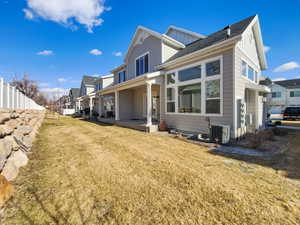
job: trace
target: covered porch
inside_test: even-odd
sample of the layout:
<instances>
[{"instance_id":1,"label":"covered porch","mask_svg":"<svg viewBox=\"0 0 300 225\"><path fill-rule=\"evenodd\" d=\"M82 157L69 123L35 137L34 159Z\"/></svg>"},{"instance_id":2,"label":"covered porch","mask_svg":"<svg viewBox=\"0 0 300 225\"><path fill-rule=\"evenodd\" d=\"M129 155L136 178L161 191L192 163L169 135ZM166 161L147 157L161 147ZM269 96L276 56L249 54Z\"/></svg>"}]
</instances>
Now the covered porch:
<instances>
[{"instance_id":1,"label":"covered porch","mask_svg":"<svg viewBox=\"0 0 300 225\"><path fill-rule=\"evenodd\" d=\"M114 105L114 116L105 116L105 114L100 117L98 117L98 121L139 130L148 132L152 132L157 131L160 119L161 112L161 100L160 98L162 90L162 78L160 73L155 73L157 76L151 77L145 75L132 80L127 81L117 85L109 90L104 91L99 93L100 97L98 98L101 103L99 104L101 112L105 110L105 96L108 95L112 96Z\"/></svg>"},{"instance_id":2,"label":"covered porch","mask_svg":"<svg viewBox=\"0 0 300 225\"><path fill-rule=\"evenodd\" d=\"M246 122L247 132L253 132L256 130L264 128L267 117L267 113L266 96L270 91L267 87L261 85L257 85L247 84L245 90L245 95L244 97L246 105Z\"/></svg>"}]
</instances>

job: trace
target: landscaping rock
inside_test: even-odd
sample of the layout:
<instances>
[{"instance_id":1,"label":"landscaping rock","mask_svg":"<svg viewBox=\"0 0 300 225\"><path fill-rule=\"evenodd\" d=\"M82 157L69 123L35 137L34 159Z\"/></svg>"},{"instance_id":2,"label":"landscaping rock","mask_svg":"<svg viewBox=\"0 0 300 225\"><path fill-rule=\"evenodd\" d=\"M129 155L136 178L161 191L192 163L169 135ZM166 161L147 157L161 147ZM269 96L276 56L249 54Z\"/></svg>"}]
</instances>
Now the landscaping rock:
<instances>
[{"instance_id":1,"label":"landscaping rock","mask_svg":"<svg viewBox=\"0 0 300 225\"><path fill-rule=\"evenodd\" d=\"M13 147L13 143L10 139L4 138L5 139L0 139L0 158L5 159L11 154Z\"/></svg>"},{"instance_id":2,"label":"landscaping rock","mask_svg":"<svg viewBox=\"0 0 300 225\"><path fill-rule=\"evenodd\" d=\"M32 146L32 138L29 136L24 136L23 139L23 143L27 148L31 148Z\"/></svg>"},{"instance_id":3,"label":"landscaping rock","mask_svg":"<svg viewBox=\"0 0 300 225\"><path fill-rule=\"evenodd\" d=\"M0 175L0 208L2 208L7 200L8 200L12 197L13 191L13 187L4 176Z\"/></svg>"},{"instance_id":4,"label":"landscaping rock","mask_svg":"<svg viewBox=\"0 0 300 225\"><path fill-rule=\"evenodd\" d=\"M17 128L17 132L19 132L23 135L28 135L32 130L32 128L31 127L27 125L22 125L24 126L20 126Z\"/></svg>"},{"instance_id":5,"label":"landscaping rock","mask_svg":"<svg viewBox=\"0 0 300 225\"><path fill-rule=\"evenodd\" d=\"M19 168L27 165L28 161L28 157L27 156L24 152L19 150L20 151L13 152L9 160L12 160L17 168Z\"/></svg>"},{"instance_id":6,"label":"landscaping rock","mask_svg":"<svg viewBox=\"0 0 300 225\"><path fill-rule=\"evenodd\" d=\"M4 137L13 133L14 129L12 127L8 126L5 124L4 125L0 125L0 138Z\"/></svg>"},{"instance_id":7,"label":"landscaping rock","mask_svg":"<svg viewBox=\"0 0 300 225\"><path fill-rule=\"evenodd\" d=\"M12 181L17 177L19 170L18 168L12 160L8 159L1 173L8 181Z\"/></svg>"},{"instance_id":8,"label":"landscaping rock","mask_svg":"<svg viewBox=\"0 0 300 225\"><path fill-rule=\"evenodd\" d=\"M5 125L14 130L15 129L17 128L18 122L17 120L13 119L10 120L5 123Z\"/></svg>"},{"instance_id":9,"label":"landscaping rock","mask_svg":"<svg viewBox=\"0 0 300 225\"><path fill-rule=\"evenodd\" d=\"M10 114L8 113L1 113L0 118L0 124L4 124L6 121L10 120Z\"/></svg>"}]
</instances>

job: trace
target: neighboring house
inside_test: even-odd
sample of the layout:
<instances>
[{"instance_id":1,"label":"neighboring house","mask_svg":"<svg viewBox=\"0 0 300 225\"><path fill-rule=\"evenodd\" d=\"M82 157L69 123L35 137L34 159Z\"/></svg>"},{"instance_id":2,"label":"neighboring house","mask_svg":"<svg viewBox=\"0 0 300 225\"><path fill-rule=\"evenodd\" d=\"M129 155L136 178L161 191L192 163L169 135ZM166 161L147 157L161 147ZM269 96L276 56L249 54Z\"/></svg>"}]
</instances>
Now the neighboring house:
<instances>
[{"instance_id":1,"label":"neighboring house","mask_svg":"<svg viewBox=\"0 0 300 225\"><path fill-rule=\"evenodd\" d=\"M276 81L269 86L271 89L271 94L268 95L269 111L272 114L277 114L282 113L283 110L287 107L300 106L300 79L294 79L290 80Z\"/></svg>"},{"instance_id":2,"label":"neighboring house","mask_svg":"<svg viewBox=\"0 0 300 225\"><path fill-rule=\"evenodd\" d=\"M252 16L237 23L228 26L212 34L207 36L172 26L163 34L154 31L140 26L136 30L124 59L124 64L112 70L114 77L114 85L97 91L96 97L99 102L99 121L114 123L123 126L152 131L157 130L160 121L164 120L169 127L183 131L195 133L210 133L210 125L224 125L230 128L231 138L239 137L249 131L264 127L265 108L264 97L270 90L266 87L259 84L261 73L267 66L258 16ZM111 107L112 113L103 113L107 105Z\"/></svg>"},{"instance_id":3,"label":"neighboring house","mask_svg":"<svg viewBox=\"0 0 300 225\"><path fill-rule=\"evenodd\" d=\"M75 109L76 107L76 99L79 97L80 93L80 88L71 88L69 92L69 97L70 103L69 101L70 107L71 109Z\"/></svg>"},{"instance_id":4,"label":"neighboring house","mask_svg":"<svg viewBox=\"0 0 300 225\"><path fill-rule=\"evenodd\" d=\"M80 93L81 93L79 97L77 99L77 104L76 111L79 112L80 110L84 110L88 109L89 114L85 116L91 117L93 113L95 113L99 114L98 110L99 108L98 98L96 98L96 92L102 90L103 88L107 88L113 85L114 81L113 76L113 74L103 76L99 77L83 76L81 84Z\"/></svg>"}]
</instances>

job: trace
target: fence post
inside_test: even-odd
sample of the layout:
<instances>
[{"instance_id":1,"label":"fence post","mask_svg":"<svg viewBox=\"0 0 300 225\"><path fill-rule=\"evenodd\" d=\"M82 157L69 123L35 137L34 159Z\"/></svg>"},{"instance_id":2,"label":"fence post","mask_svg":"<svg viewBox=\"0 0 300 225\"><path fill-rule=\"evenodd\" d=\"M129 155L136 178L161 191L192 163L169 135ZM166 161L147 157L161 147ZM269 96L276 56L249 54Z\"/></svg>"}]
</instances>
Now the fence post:
<instances>
[{"instance_id":1,"label":"fence post","mask_svg":"<svg viewBox=\"0 0 300 225\"><path fill-rule=\"evenodd\" d=\"M4 106L4 79L2 78L0 78L0 108L3 108Z\"/></svg>"}]
</instances>

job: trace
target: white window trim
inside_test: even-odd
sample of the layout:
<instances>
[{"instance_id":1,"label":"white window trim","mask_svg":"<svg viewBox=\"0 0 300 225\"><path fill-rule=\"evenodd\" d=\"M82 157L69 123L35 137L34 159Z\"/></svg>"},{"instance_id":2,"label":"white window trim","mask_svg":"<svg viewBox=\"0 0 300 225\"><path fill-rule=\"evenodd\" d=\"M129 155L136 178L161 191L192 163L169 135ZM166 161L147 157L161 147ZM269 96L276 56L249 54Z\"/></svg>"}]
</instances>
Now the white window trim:
<instances>
[{"instance_id":1,"label":"white window trim","mask_svg":"<svg viewBox=\"0 0 300 225\"><path fill-rule=\"evenodd\" d=\"M261 76L261 72L258 68L257 70L257 66L256 66L248 60L246 58L242 57L241 56L240 66L241 70L240 71L240 77L241 77L246 80L257 85L259 85L259 79ZM257 75L257 82L253 81L254 80L249 79L249 66L254 70L254 74L256 71ZM243 76L242 73L242 62L243 60L246 64L246 76Z\"/></svg>"},{"instance_id":2,"label":"white window trim","mask_svg":"<svg viewBox=\"0 0 300 225\"><path fill-rule=\"evenodd\" d=\"M166 115L179 115L198 116L221 117L223 116L223 75L224 77L223 68L223 54L215 57L181 67L166 72L165 79L165 95L167 99L167 88L175 88L175 113L167 112L167 101L165 101L165 111ZM194 84L197 83L201 83L201 113L182 113L178 112L178 86L182 86L187 85ZM216 98L220 100L220 114L214 114L206 113L206 86L205 82L211 80L216 80L220 78L220 98ZM178 79L178 73L179 71L193 67L200 66L201 64L201 78L180 82ZM206 63L212 62L220 59L220 74L206 77ZM175 72L175 84L167 84L167 75Z\"/></svg>"},{"instance_id":3,"label":"white window trim","mask_svg":"<svg viewBox=\"0 0 300 225\"><path fill-rule=\"evenodd\" d=\"M141 76L150 72L150 52L148 51L139 56L135 58L134 64L135 72L135 77L137 77ZM136 65L136 60L147 55L148 53L148 72L143 74L141 74L137 76Z\"/></svg>"}]
</instances>

